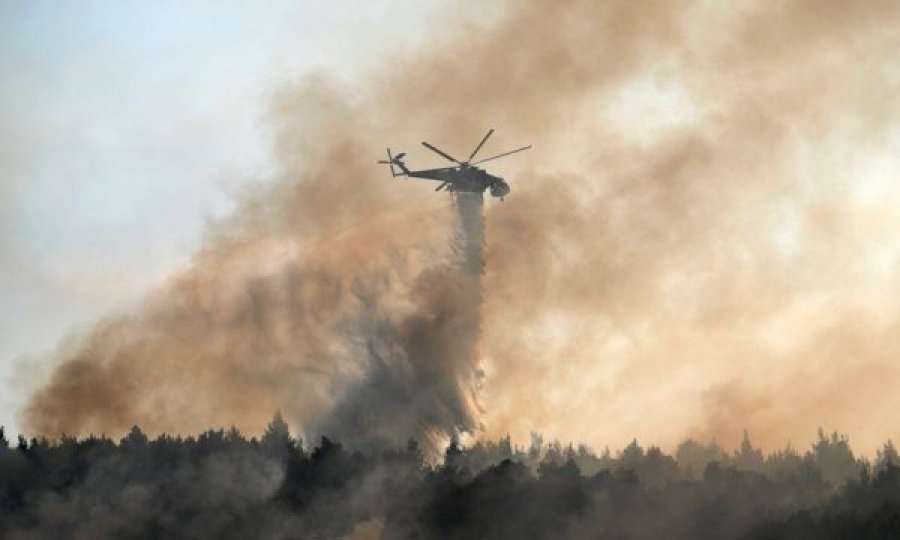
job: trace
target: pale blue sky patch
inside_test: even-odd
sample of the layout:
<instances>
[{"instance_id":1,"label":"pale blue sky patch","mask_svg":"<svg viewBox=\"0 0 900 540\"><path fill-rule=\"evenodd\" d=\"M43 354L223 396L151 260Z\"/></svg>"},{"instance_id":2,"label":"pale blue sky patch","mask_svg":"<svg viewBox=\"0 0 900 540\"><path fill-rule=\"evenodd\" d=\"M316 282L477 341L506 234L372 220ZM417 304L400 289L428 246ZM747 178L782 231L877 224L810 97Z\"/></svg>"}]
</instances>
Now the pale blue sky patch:
<instances>
[{"instance_id":1,"label":"pale blue sky patch","mask_svg":"<svg viewBox=\"0 0 900 540\"><path fill-rule=\"evenodd\" d=\"M230 1L120 1L24 1L0 3L0 219L0 380L10 381L15 363L22 365L27 379L30 357L50 351L61 337L112 310L124 309L185 264L200 242L206 219L227 213L233 204L228 194L247 182L263 181L271 172L270 135L264 121L269 99L277 88L310 69L324 68L346 81L385 58L378 52L426 38L423 21L436 2L389 0L385 2L307 0L258 3ZM20 379L0 393L0 423L17 432L16 411L25 398ZM36 379L46 375L34 365Z\"/></svg>"}]
</instances>

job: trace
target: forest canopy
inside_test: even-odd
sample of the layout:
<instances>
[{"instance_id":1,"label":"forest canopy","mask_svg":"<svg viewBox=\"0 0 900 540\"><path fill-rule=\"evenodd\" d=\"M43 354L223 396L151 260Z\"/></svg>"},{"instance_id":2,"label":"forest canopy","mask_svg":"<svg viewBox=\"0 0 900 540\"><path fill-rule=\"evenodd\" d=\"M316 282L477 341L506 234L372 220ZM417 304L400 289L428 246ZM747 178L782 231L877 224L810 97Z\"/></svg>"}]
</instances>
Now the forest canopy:
<instances>
[{"instance_id":1,"label":"forest canopy","mask_svg":"<svg viewBox=\"0 0 900 540\"><path fill-rule=\"evenodd\" d=\"M767 455L753 446L747 433L740 447L730 453L715 443L685 440L672 455L636 441L616 452L545 440L535 432L528 448L518 448L507 438L464 446L452 441L440 462L431 463L413 438L403 447L349 448L324 436L313 445L293 437L280 413L275 415L262 437L246 437L236 429L209 430L193 437L163 435L150 439L136 426L118 442L103 436L54 440L20 437L14 446L0 430L0 536L7 538L339 538L344 537L425 538L883 538L900 530L900 456L889 440L871 461L855 456L846 437L819 431L817 441L803 453L789 446Z\"/></svg>"}]
</instances>

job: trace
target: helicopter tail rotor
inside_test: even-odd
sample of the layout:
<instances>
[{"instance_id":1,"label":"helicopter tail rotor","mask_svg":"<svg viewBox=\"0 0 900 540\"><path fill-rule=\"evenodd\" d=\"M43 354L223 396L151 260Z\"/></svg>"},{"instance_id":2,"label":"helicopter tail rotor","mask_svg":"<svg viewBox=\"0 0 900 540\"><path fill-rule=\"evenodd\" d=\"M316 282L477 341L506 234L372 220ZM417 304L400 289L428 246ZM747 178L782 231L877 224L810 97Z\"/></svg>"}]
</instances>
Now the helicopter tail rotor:
<instances>
[{"instance_id":1,"label":"helicopter tail rotor","mask_svg":"<svg viewBox=\"0 0 900 540\"><path fill-rule=\"evenodd\" d=\"M400 153L393 157L390 150L391 149L387 148L387 160L378 160L377 163L382 164L388 164L390 168L393 177L402 176L407 175L408 170L401 160L406 154L404 153ZM400 173L393 167L397 166L400 170Z\"/></svg>"}]
</instances>

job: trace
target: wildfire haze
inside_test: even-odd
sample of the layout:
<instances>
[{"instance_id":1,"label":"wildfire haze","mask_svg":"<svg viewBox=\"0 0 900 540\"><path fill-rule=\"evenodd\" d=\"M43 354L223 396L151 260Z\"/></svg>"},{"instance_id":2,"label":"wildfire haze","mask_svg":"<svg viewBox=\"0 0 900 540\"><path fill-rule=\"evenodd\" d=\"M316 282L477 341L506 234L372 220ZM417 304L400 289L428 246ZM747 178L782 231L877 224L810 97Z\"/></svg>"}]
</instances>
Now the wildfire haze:
<instances>
[{"instance_id":1,"label":"wildfire haze","mask_svg":"<svg viewBox=\"0 0 900 540\"><path fill-rule=\"evenodd\" d=\"M265 105L276 157L268 182L242 191L231 214L213 220L189 266L158 285L137 307L111 315L62 342L52 357L53 370L22 408L24 432L39 435L123 434L136 424L149 433L196 433L210 426L233 426L260 434L276 409L305 436L333 435L351 446L374 440L393 443L413 437L438 452L453 437L495 440L505 435L524 445L534 429L549 437L621 449L634 438L672 449L687 437L736 447L745 429L767 450L812 442L819 426L847 433L857 450L868 455L900 430L900 206L900 5L893 1L792 0L787 2L621 1L509 2L493 9L487 23L442 24L417 46L398 47L393 57L373 62L351 81L324 70L279 82ZM490 127L497 127L491 150L531 143L535 149L490 167L513 187L505 202L486 202L483 232L480 213L414 180L394 179L375 163L387 146L408 152L409 164L433 160L417 143L423 138L460 156Z\"/></svg>"}]
</instances>

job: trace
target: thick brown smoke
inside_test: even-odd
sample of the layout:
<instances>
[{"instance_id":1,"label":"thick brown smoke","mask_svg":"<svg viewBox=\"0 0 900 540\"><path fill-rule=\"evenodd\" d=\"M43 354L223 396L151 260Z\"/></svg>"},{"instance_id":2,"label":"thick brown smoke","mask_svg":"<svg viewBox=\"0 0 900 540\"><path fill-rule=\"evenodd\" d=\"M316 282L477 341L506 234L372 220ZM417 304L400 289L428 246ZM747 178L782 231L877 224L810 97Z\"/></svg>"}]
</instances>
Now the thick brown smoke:
<instances>
[{"instance_id":1,"label":"thick brown smoke","mask_svg":"<svg viewBox=\"0 0 900 540\"><path fill-rule=\"evenodd\" d=\"M765 2L515 1L491 24L443 30L426 50L404 51L362 88L344 89L317 74L283 90L272 106L280 173L266 191L247 194L233 218L211 227L209 239L189 270L151 297L139 312L111 318L59 354L59 368L27 407L26 421L38 433L120 431L137 422L151 431L192 431L217 423L258 431L276 407L309 432L332 424L354 429L368 422L356 400L382 383L436 381L438 388L391 387L398 400L371 414L415 413L388 429L391 437L410 427L413 416L449 432L484 422L489 436L508 432L522 442L531 428L559 437L620 445L634 436L668 445L688 434L733 443L744 429L768 447L811 439L818 424L847 431L860 450L900 431L896 417L900 314L900 239L897 114L900 109L900 5L892 1L793 0L776 4ZM477 366L449 349L435 350L435 362L413 367L437 372L383 381L378 340L425 353L416 336L433 330L459 285L447 274L456 219L450 204L423 185L388 179L373 163L385 145L413 144L423 137L449 151L465 152L490 125L499 128L493 149L532 142L537 150L493 166L514 188L506 202L488 207L483 352L484 389L476 402ZM412 152L409 163L416 166L425 153Z\"/></svg>"}]
</instances>

